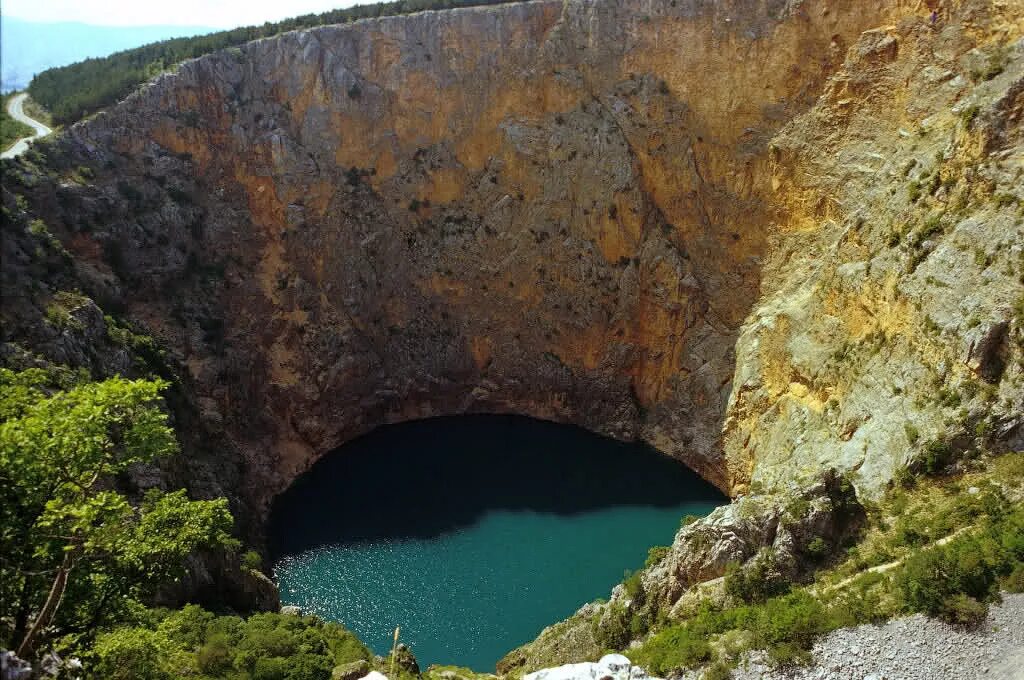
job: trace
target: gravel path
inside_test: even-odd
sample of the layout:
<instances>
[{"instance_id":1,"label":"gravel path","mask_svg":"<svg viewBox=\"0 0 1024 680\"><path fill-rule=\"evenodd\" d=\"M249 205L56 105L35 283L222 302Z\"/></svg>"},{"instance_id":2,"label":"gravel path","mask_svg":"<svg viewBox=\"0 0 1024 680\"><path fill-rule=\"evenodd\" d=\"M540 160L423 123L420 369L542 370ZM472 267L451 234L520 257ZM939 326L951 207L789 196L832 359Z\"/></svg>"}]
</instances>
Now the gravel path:
<instances>
[{"instance_id":1,"label":"gravel path","mask_svg":"<svg viewBox=\"0 0 1024 680\"><path fill-rule=\"evenodd\" d=\"M1002 605L992 607L987 622L976 631L969 632L920 615L900 619L878 626L869 625L835 631L821 639L813 648L814 665L787 673L773 670L759 661L764 656L754 655L745 667L735 671L733 678L739 680L1024 680L1024 594L1005 595Z\"/></svg>"}]
</instances>

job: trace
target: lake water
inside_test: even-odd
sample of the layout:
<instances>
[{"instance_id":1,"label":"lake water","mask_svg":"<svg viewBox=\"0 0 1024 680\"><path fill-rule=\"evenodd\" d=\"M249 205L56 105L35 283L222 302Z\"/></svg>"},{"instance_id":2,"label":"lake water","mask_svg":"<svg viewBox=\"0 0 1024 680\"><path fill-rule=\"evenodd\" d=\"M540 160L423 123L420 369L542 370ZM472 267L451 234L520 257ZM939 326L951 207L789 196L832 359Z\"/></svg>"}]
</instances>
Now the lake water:
<instances>
[{"instance_id":1,"label":"lake water","mask_svg":"<svg viewBox=\"0 0 1024 680\"><path fill-rule=\"evenodd\" d=\"M727 499L687 468L641 445L623 444L574 427L514 416L462 416L419 421L380 428L327 456L276 500L271 516L270 545L282 602L340 623L357 633L377 654L387 654L396 624L423 668L437 663L463 665L479 671L493 671L495 662L513 648L534 638L544 627L573 614L583 603L606 596L627 570L642 566L650 546L670 544L685 514L704 515Z\"/></svg>"}]
</instances>

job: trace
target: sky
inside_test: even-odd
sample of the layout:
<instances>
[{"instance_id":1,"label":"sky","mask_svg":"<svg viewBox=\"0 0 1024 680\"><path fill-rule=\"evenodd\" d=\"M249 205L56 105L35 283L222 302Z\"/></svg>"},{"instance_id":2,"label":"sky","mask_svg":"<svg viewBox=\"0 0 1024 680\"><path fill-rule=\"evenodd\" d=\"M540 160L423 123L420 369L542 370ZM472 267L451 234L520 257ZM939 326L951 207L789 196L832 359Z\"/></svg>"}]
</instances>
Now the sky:
<instances>
[{"instance_id":1,"label":"sky","mask_svg":"<svg viewBox=\"0 0 1024 680\"><path fill-rule=\"evenodd\" d=\"M172 0L168 1L140 0L3 0L2 9L3 15L39 22L78 22L96 25L113 26L170 25L228 28L255 24L360 4L357 0Z\"/></svg>"}]
</instances>

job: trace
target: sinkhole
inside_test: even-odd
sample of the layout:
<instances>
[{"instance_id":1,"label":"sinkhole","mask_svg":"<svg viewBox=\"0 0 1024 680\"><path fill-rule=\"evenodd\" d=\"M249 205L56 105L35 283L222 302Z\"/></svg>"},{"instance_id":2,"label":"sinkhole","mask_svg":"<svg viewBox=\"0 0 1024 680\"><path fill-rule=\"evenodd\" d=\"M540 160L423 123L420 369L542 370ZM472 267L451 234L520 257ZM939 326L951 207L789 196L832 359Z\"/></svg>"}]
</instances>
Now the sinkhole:
<instances>
[{"instance_id":1,"label":"sinkhole","mask_svg":"<svg viewBox=\"0 0 1024 680\"><path fill-rule=\"evenodd\" d=\"M670 544L683 516L705 514L728 499L689 469L642 444L625 444L576 427L516 416L473 415L429 419L381 427L327 455L274 501L269 524L269 545L282 601L354 630L377 654L388 654L394 629L401 625L401 641L409 645L423 667L443 662L489 672L506 652L534 638L546 626L572 615L583 603L606 596L627 570L641 567L650 546Z\"/></svg>"}]
</instances>

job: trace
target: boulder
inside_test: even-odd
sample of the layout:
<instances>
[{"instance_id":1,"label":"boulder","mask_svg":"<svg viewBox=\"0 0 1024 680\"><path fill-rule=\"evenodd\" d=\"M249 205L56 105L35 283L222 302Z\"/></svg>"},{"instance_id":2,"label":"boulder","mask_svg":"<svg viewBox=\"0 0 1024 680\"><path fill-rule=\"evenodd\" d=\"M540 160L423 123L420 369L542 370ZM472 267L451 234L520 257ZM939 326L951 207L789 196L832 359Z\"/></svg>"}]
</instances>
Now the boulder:
<instances>
[{"instance_id":1,"label":"boulder","mask_svg":"<svg viewBox=\"0 0 1024 680\"><path fill-rule=\"evenodd\" d=\"M361 659L349 663L337 665L332 671L331 680L358 680L366 676L370 670L368 662Z\"/></svg>"}]
</instances>

